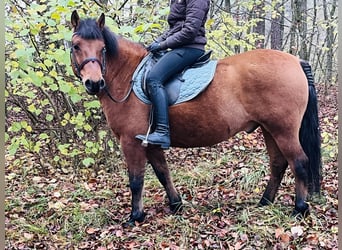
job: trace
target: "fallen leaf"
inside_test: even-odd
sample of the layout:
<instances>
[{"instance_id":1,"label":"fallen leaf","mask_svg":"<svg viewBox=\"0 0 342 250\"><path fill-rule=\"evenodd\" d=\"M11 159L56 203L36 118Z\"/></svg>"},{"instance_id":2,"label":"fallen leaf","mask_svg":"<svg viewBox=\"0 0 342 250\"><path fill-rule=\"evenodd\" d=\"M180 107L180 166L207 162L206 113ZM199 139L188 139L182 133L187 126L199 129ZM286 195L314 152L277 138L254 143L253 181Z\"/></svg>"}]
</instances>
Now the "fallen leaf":
<instances>
[{"instance_id":1,"label":"fallen leaf","mask_svg":"<svg viewBox=\"0 0 342 250\"><path fill-rule=\"evenodd\" d=\"M41 182L42 180L42 178L38 176L34 176L32 179L33 182L36 183L36 184Z\"/></svg>"},{"instance_id":2,"label":"fallen leaf","mask_svg":"<svg viewBox=\"0 0 342 250\"><path fill-rule=\"evenodd\" d=\"M115 233L116 237L122 237L123 233L123 231L121 230L117 230Z\"/></svg>"},{"instance_id":3,"label":"fallen leaf","mask_svg":"<svg viewBox=\"0 0 342 250\"><path fill-rule=\"evenodd\" d=\"M296 238L302 235L303 233L303 231L302 226L295 226L291 228L291 232L294 238Z\"/></svg>"},{"instance_id":4,"label":"fallen leaf","mask_svg":"<svg viewBox=\"0 0 342 250\"><path fill-rule=\"evenodd\" d=\"M23 234L25 239L30 240L32 240L34 238L34 234L29 233L25 233Z\"/></svg>"},{"instance_id":5,"label":"fallen leaf","mask_svg":"<svg viewBox=\"0 0 342 250\"><path fill-rule=\"evenodd\" d=\"M53 195L56 199L57 198L61 197L61 193L57 191L53 193Z\"/></svg>"},{"instance_id":6,"label":"fallen leaf","mask_svg":"<svg viewBox=\"0 0 342 250\"><path fill-rule=\"evenodd\" d=\"M86 229L87 234L93 234L97 232L98 231L100 230L98 229L96 229L92 227L90 227Z\"/></svg>"},{"instance_id":7,"label":"fallen leaf","mask_svg":"<svg viewBox=\"0 0 342 250\"><path fill-rule=\"evenodd\" d=\"M306 237L308 242L311 244L316 245L318 244L319 240L318 241L318 236L315 234L311 234Z\"/></svg>"},{"instance_id":8,"label":"fallen leaf","mask_svg":"<svg viewBox=\"0 0 342 250\"><path fill-rule=\"evenodd\" d=\"M53 203L55 202L48 202L48 205L49 209L53 209L60 210L64 208L66 207L64 206L67 206L60 201L56 201L58 202Z\"/></svg>"},{"instance_id":9,"label":"fallen leaf","mask_svg":"<svg viewBox=\"0 0 342 250\"><path fill-rule=\"evenodd\" d=\"M284 233L284 229L282 228L277 228L275 231L275 237L277 238L281 237L279 236Z\"/></svg>"},{"instance_id":10,"label":"fallen leaf","mask_svg":"<svg viewBox=\"0 0 342 250\"><path fill-rule=\"evenodd\" d=\"M235 250L243 249L241 248L243 247L241 243L242 242L237 242L234 247Z\"/></svg>"},{"instance_id":11,"label":"fallen leaf","mask_svg":"<svg viewBox=\"0 0 342 250\"><path fill-rule=\"evenodd\" d=\"M290 240L290 236L288 234L284 233L280 235L280 238L283 243L288 244Z\"/></svg>"}]
</instances>

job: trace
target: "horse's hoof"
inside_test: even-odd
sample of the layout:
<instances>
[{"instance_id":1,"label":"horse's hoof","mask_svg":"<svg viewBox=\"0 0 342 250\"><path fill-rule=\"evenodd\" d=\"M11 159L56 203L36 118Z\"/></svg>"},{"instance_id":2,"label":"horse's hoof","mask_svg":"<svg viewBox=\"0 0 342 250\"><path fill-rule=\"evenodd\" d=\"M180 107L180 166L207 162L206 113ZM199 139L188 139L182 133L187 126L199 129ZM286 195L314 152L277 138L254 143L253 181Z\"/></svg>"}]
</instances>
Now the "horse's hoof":
<instances>
[{"instance_id":1,"label":"horse's hoof","mask_svg":"<svg viewBox=\"0 0 342 250\"><path fill-rule=\"evenodd\" d=\"M122 226L124 228L131 228L135 227L135 221L134 221L130 219L129 221L123 223Z\"/></svg>"},{"instance_id":2,"label":"horse's hoof","mask_svg":"<svg viewBox=\"0 0 342 250\"><path fill-rule=\"evenodd\" d=\"M183 207L182 200L180 199L179 201L173 202L174 203L170 204L170 208L171 212L175 214L175 213L180 212L182 211Z\"/></svg>"},{"instance_id":3,"label":"horse's hoof","mask_svg":"<svg viewBox=\"0 0 342 250\"><path fill-rule=\"evenodd\" d=\"M300 220L306 218L310 213L309 209L308 209L304 211L299 211L295 209L294 209L291 215L292 217L296 217L295 218Z\"/></svg>"},{"instance_id":4,"label":"horse's hoof","mask_svg":"<svg viewBox=\"0 0 342 250\"><path fill-rule=\"evenodd\" d=\"M296 218L301 219L306 218L309 214L310 213L309 209L309 205L306 203L304 203L300 206L296 206L291 216Z\"/></svg>"},{"instance_id":5,"label":"horse's hoof","mask_svg":"<svg viewBox=\"0 0 342 250\"><path fill-rule=\"evenodd\" d=\"M260 207L270 205L273 203L267 199L263 197L262 197L259 203L258 202L258 207Z\"/></svg>"},{"instance_id":6,"label":"horse's hoof","mask_svg":"<svg viewBox=\"0 0 342 250\"><path fill-rule=\"evenodd\" d=\"M136 222L141 223L144 221L146 214L147 213L141 212L135 212L134 214L132 213L129 220L121 225L126 228L131 227L132 227L136 226Z\"/></svg>"}]
</instances>

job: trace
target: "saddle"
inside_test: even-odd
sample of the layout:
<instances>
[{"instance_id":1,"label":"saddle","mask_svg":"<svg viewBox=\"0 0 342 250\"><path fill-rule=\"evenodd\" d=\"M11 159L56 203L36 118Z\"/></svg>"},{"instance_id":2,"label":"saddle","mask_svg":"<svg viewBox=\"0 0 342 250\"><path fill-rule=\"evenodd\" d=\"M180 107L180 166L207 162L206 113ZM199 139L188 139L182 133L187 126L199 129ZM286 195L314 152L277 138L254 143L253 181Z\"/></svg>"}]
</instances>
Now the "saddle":
<instances>
[{"instance_id":1,"label":"saddle","mask_svg":"<svg viewBox=\"0 0 342 250\"><path fill-rule=\"evenodd\" d=\"M194 98L203 91L210 83L214 75L217 63L217 60L210 60L210 58L212 51L208 51L203 55L192 65L173 77L166 83L164 85L166 92L168 96L169 106L188 101ZM143 102L147 104L151 104L148 95L146 85L146 77L148 72L163 54L159 53L154 53L156 54L149 53L140 63L134 73L132 78L133 90L137 97Z\"/></svg>"}]
</instances>

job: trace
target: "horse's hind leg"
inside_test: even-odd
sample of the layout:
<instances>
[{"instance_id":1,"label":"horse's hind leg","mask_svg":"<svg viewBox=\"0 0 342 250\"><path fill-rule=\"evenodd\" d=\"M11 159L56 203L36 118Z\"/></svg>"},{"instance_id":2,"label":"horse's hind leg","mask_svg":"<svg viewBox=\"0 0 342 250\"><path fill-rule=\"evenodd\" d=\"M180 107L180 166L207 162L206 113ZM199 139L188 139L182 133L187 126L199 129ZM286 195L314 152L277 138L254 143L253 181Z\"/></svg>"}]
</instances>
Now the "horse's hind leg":
<instances>
[{"instance_id":1,"label":"horse's hind leg","mask_svg":"<svg viewBox=\"0 0 342 250\"><path fill-rule=\"evenodd\" d=\"M274 133L270 132L274 139L280 151L287 161L295 178L295 187L296 195L295 204L295 208L292 215L300 214L306 217L309 207L306 201L308 190L308 159L303 150L300 144L298 136L298 131L294 127L286 129L284 127L280 128L278 126ZM267 192L266 197L267 199Z\"/></svg>"},{"instance_id":2,"label":"horse's hind leg","mask_svg":"<svg viewBox=\"0 0 342 250\"><path fill-rule=\"evenodd\" d=\"M147 157L153 168L156 175L158 179L165 189L170 203L170 207L171 211L175 213L176 212L180 210L182 206L182 203L181 198L177 192L173 184L169 170L165 159L163 150L162 149L153 147L154 148L148 148L147 151Z\"/></svg>"},{"instance_id":3,"label":"horse's hind leg","mask_svg":"<svg viewBox=\"0 0 342 250\"><path fill-rule=\"evenodd\" d=\"M270 163L271 173L269 181L265 191L260 201L259 205L267 205L274 202L274 200L284 174L286 169L288 165L287 161L279 149L276 143L271 135L263 128L262 129L267 149L270 159Z\"/></svg>"}]
</instances>

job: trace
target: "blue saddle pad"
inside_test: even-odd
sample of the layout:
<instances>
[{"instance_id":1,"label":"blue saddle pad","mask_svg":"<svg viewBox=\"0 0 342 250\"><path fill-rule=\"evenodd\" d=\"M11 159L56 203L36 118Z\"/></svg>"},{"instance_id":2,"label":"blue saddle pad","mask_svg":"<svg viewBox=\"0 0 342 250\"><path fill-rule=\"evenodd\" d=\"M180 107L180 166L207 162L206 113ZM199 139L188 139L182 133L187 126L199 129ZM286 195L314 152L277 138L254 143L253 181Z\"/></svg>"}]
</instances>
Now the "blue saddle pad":
<instances>
[{"instance_id":1,"label":"blue saddle pad","mask_svg":"<svg viewBox=\"0 0 342 250\"><path fill-rule=\"evenodd\" d=\"M164 85L167 93L169 101L169 105L177 104L188 101L194 98L203 91L210 83L213 78L217 64L217 60L209 60L208 62L199 66L187 68L186 70L172 78ZM149 98L144 91L143 87L146 74L152 66L156 63L156 59L152 53L149 53L141 62L138 66L134 73L132 78L133 90L136 95L140 100L146 104L151 104Z\"/></svg>"}]
</instances>

